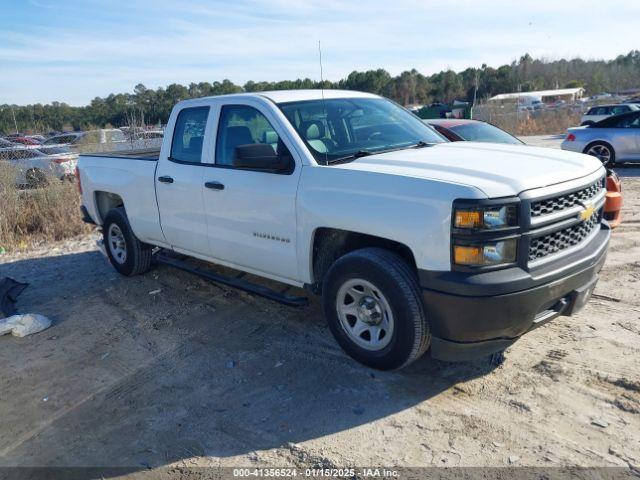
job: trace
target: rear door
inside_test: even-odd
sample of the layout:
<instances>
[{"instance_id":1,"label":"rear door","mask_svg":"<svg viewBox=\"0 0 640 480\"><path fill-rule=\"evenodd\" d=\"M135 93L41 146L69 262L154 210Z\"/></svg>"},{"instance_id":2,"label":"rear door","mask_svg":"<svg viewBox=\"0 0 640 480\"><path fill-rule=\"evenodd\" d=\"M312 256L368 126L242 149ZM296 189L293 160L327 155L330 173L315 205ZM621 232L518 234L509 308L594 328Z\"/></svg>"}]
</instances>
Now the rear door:
<instances>
[{"instance_id":1,"label":"rear door","mask_svg":"<svg viewBox=\"0 0 640 480\"><path fill-rule=\"evenodd\" d=\"M207 158L208 150L205 146L210 142L207 126L210 110L208 106L184 107L177 114L170 147L162 150L156 171L156 193L162 231L167 241L172 247L208 257L209 251L203 197L203 179L206 168L203 159Z\"/></svg>"},{"instance_id":2,"label":"rear door","mask_svg":"<svg viewBox=\"0 0 640 480\"><path fill-rule=\"evenodd\" d=\"M232 105L221 105L215 142L215 168L207 168L204 180L209 186L204 192L204 202L207 219L211 255L217 259L280 279L298 280L296 248L296 191L301 170L300 161L291 156L293 167L289 173L275 173L234 168L233 163L236 146L259 143L270 145L279 154L290 155L291 149L279 128L278 120L271 111L255 100L243 99Z\"/></svg>"}]
</instances>

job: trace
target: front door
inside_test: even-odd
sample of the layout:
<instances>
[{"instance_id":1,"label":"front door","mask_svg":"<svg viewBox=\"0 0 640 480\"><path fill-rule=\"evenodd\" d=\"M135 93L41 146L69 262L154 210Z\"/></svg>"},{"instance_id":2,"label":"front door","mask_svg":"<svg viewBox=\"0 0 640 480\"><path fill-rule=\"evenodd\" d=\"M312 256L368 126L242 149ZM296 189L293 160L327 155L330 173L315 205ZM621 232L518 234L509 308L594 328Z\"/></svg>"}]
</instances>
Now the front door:
<instances>
[{"instance_id":1,"label":"front door","mask_svg":"<svg viewBox=\"0 0 640 480\"><path fill-rule=\"evenodd\" d=\"M268 117L271 113L259 111L259 106L240 105L223 105L219 118L215 152L215 167L206 169L205 175L204 204L207 220L211 255L215 258L280 278L298 280L296 248L296 193L301 166L293 166L288 173L276 173L233 168L233 162L237 146L257 143L268 144L278 153L290 157L289 150Z\"/></svg>"}]
</instances>

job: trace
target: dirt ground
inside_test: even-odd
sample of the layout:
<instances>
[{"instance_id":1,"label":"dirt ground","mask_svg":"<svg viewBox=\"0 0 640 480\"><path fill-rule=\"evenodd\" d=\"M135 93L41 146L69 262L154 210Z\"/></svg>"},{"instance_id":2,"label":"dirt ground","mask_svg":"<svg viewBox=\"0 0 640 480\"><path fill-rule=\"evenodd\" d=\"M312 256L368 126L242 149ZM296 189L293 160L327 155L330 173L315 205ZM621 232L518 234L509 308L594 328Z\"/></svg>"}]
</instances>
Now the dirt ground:
<instances>
[{"instance_id":1,"label":"dirt ground","mask_svg":"<svg viewBox=\"0 0 640 480\"><path fill-rule=\"evenodd\" d=\"M189 467L250 466L547 466L624 466L638 473L640 458L640 168L623 168L624 223L613 235L609 256L592 301L575 317L561 317L525 336L507 351L505 363L496 367L485 361L449 364L423 359L403 371L386 373L369 370L347 357L332 339L316 299L304 308L290 308L228 288L213 285L188 274L161 265L142 277L124 278L116 274L96 248L94 235L21 254L0 256L0 277L8 276L31 284L19 299L19 311L45 314L55 322L50 329L28 338L0 337L0 466L124 466L135 477L189 477Z\"/></svg>"}]
</instances>

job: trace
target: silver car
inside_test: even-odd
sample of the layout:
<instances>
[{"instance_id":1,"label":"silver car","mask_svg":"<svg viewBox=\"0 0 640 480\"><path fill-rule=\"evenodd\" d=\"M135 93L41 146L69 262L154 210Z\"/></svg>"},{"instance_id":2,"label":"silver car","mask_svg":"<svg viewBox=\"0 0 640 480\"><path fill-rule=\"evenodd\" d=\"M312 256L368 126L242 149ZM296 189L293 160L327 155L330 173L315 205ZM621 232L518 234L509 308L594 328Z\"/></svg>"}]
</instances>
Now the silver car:
<instances>
[{"instance_id":1,"label":"silver car","mask_svg":"<svg viewBox=\"0 0 640 480\"><path fill-rule=\"evenodd\" d=\"M633 111L640 110L640 105L632 104L615 104L611 105L601 105L592 107L581 117L581 126L590 125L609 117Z\"/></svg>"},{"instance_id":2,"label":"silver car","mask_svg":"<svg viewBox=\"0 0 640 480\"><path fill-rule=\"evenodd\" d=\"M610 166L616 163L631 161L640 161L640 110L607 118L589 126L569 128L567 134L561 146L563 150L585 153L599 158L605 166Z\"/></svg>"}]
</instances>

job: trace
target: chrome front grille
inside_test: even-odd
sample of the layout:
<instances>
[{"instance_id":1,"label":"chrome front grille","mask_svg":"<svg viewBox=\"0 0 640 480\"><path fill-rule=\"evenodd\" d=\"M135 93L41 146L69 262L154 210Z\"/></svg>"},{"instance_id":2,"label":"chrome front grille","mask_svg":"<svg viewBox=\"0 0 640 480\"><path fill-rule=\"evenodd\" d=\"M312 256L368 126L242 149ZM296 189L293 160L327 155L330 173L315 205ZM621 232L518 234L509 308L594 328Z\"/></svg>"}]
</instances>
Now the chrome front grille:
<instances>
[{"instance_id":1,"label":"chrome front grille","mask_svg":"<svg viewBox=\"0 0 640 480\"><path fill-rule=\"evenodd\" d=\"M535 261L556 253L579 244L591 235L595 230L599 228L601 215L601 209L592 215L589 219L564 229L532 239L530 243L528 258L529 262Z\"/></svg>"},{"instance_id":2,"label":"chrome front grille","mask_svg":"<svg viewBox=\"0 0 640 480\"><path fill-rule=\"evenodd\" d=\"M576 191L562 194L558 196L533 202L531 204L531 217L534 218L557 213L579 205L582 202L588 201L596 196L603 187L602 179L599 180L586 187Z\"/></svg>"}]
</instances>

